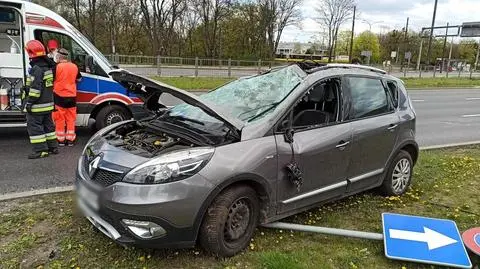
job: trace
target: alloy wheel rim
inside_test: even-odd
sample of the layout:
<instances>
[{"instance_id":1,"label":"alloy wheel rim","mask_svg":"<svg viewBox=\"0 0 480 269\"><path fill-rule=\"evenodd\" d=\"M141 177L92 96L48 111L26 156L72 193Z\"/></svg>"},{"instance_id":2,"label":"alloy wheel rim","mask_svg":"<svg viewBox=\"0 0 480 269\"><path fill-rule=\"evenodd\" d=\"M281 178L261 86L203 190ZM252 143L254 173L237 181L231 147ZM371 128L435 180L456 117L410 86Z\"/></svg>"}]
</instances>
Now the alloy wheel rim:
<instances>
[{"instance_id":1,"label":"alloy wheel rim","mask_svg":"<svg viewBox=\"0 0 480 269\"><path fill-rule=\"evenodd\" d=\"M249 201L245 198L240 198L235 201L230 207L228 213L227 219L224 230L225 240L230 243L235 241L241 238L247 231L250 221L252 212Z\"/></svg>"},{"instance_id":2,"label":"alloy wheel rim","mask_svg":"<svg viewBox=\"0 0 480 269\"><path fill-rule=\"evenodd\" d=\"M401 193L405 190L408 185L410 179L411 173L411 166L409 160L405 158L401 158L397 163L394 168L392 176L392 187L395 193Z\"/></svg>"}]
</instances>

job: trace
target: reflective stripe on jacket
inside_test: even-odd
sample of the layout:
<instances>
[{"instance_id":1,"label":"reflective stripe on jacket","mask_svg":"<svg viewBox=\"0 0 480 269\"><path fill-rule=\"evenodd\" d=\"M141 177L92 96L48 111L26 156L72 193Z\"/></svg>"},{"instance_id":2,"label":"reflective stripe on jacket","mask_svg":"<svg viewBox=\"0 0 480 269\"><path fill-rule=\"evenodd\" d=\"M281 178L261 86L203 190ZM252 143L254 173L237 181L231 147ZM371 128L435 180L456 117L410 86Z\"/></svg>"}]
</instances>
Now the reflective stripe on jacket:
<instances>
[{"instance_id":1,"label":"reflective stripe on jacket","mask_svg":"<svg viewBox=\"0 0 480 269\"><path fill-rule=\"evenodd\" d=\"M27 91L24 96L26 99L26 103L32 104L31 109L31 113L48 113L54 110L53 97L54 74L53 73L51 64L45 59L41 58L36 58L30 63L32 67L30 71L30 75L27 79L26 84L29 87Z\"/></svg>"}]
</instances>

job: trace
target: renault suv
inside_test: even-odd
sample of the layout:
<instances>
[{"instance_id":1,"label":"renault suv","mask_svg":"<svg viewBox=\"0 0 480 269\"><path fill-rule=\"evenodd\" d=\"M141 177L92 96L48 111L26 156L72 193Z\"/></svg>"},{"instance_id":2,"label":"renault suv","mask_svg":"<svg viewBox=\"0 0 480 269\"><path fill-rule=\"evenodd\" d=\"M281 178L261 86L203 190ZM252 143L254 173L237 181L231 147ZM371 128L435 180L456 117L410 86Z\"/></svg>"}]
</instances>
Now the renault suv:
<instances>
[{"instance_id":1,"label":"renault suv","mask_svg":"<svg viewBox=\"0 0 480 269\"><path fill-rule=\"evenodd\" d=\"M402 81L387 74L381 70L359 65L328 65L320 66L301 63L273 69L259 75L238 79L200 96L122 70L112 71L111 76L135 95L143 98L145 107L151 114L145 119L120 122L98 131L88 142L78 162L76 185L79 207L92 224L110 238L123 245L134 245L153 248L181 248L192 247L198 243L207 251L217 256L232 256L246 248L257 226L275 221L319 205L377 187L386 195L403 195L411 183L413 169L418 155L418 146L415 140L415 113ZM182 103L169 108L161 102L169 95L179 99Z\"/></svg>"}]
</instances>

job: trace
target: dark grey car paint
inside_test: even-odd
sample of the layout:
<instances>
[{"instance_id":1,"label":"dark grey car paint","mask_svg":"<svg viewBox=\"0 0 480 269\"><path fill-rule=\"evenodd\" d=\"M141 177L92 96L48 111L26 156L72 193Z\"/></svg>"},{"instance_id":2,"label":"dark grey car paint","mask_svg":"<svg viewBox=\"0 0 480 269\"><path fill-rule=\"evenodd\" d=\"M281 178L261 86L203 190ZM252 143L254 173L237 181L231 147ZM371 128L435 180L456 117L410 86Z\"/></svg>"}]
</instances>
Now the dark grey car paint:
<instances>
[{"instance_id":1,"label":"dark grey car paint","mask_svg":"<svg viewBox=\"0 0 480 269\"><path fill-rule=\"evenodd\" d=\"M247 124L241 129L241 142L216 147L210 162L197 174L187 179L166 184L144 185L117 183L101 190L102 205L120 212L137 216L156 216L168 221L173 227L192 227L196 232L209 205L221 190L240 180L254 182L259 186L258 191L266 195L261 222L267 222L297 213L316 204L345 196L379 186L382 182L388 163L403 146L410 145L419 150L414 138L415 126L415 115L407 98L406 90L401 85L398 108L395 112L378 117L347 122L297 132L294 136L294 145L295 157L304 173L304 184L299 192L286 177L284 167L292 158L290 146L285 142L282 134L274 134L277 126L298 99L305 94L311 85L326 78L350 75L372 75L371 72L353 69L328 69L307 76L303 82L281 103L269 114L255 122ZM97 153L103 152L103 158L98 165L108 166L114 164L128 170L148 160L110 147L102 137L95 142ZM87 185L92 189L96 188L89 180L80 160L77 183ZM374 76L395 81L400 85L401 81L388 75L374 74ZM390 124L399 124L393 131L388 130ZM197 232L191 238L194 245Z\"/></svg>"}]
</instances>

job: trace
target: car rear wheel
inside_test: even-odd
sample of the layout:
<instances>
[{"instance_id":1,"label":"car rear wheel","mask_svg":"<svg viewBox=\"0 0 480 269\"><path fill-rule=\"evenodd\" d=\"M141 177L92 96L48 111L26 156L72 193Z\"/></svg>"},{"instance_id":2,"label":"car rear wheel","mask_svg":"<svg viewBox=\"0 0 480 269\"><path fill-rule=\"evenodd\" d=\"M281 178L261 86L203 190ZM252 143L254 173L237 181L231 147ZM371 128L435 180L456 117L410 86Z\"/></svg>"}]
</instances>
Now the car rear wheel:
<instances>
[{"instance_id":1,"label":"car rear wheel","mask_svg":"<svg viewBox=\"0 0 480 269\"><path fill-rule=\"evenodd\" d=\"M129 111L125 108L121 106L117 105L108 105L104 107L98 112L98 113L95 119L96 121L96 126L97 130L99 130L109 125L119 122L124 121L129 119Z\"/></svg>"},{"instance_id":2,"label":"car rear wheel","mask_svg":"<svg viewBox=\"0 0 480 269\"><path fill-rule=\"evenodd\" d=\"M381 189L384 194L389 196L400 195L404 194L407 190L410 185L413 172L413 162L411 157L408 152L401 150L393 160L390 165L383 183Z\"/></svg>"},{"instance_id":3,"label":"car rear wheel","mask_svg":"<svg viewBox=\"0 0 480 269\"><path fill-rule=\"evenodd\" d=\"M208 252L220 257L229 257L234 255L246 248L249 244L258 223L260 209L259 200L255 191L251 188L247 186L235 186L224 191L217 197L207 211L202 224L199 236L200 245Z\"/></svg>"}]
</instances>

